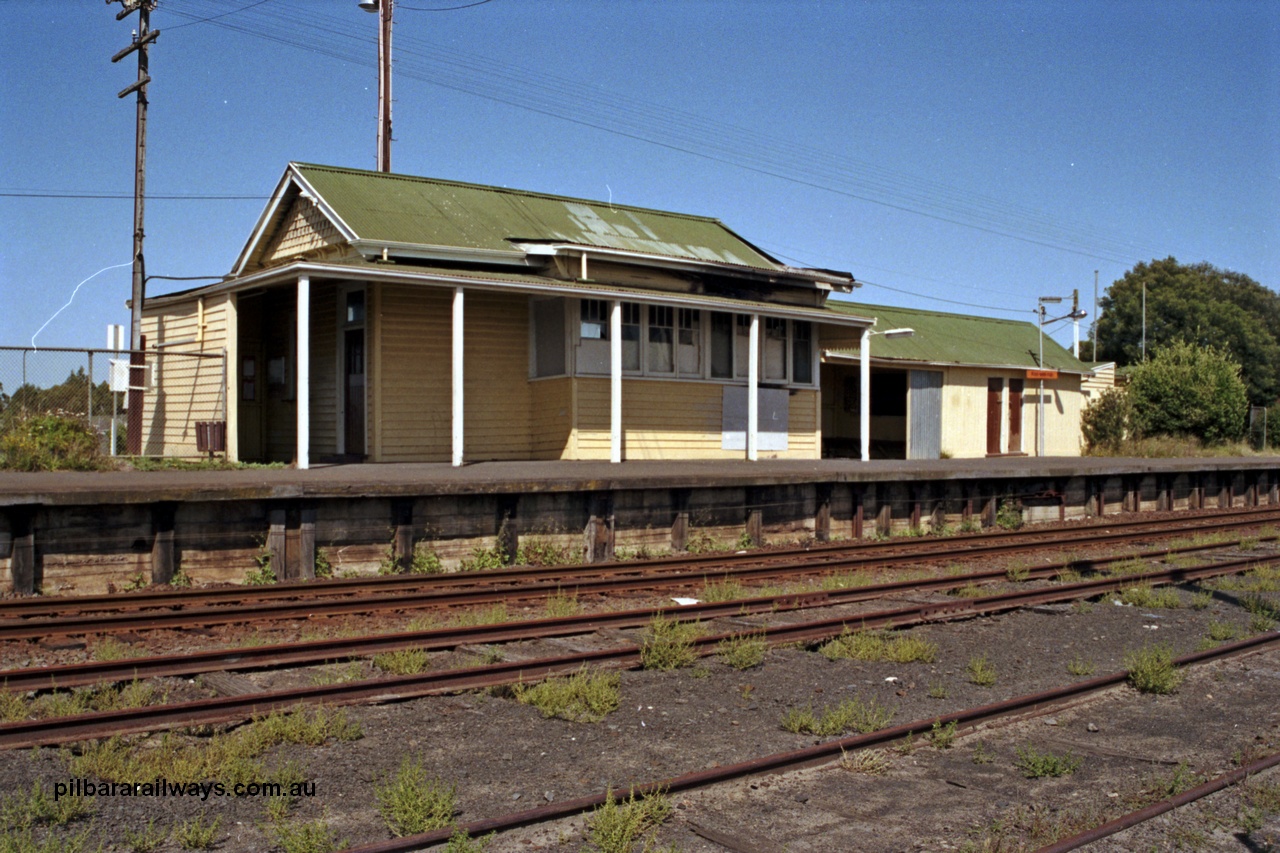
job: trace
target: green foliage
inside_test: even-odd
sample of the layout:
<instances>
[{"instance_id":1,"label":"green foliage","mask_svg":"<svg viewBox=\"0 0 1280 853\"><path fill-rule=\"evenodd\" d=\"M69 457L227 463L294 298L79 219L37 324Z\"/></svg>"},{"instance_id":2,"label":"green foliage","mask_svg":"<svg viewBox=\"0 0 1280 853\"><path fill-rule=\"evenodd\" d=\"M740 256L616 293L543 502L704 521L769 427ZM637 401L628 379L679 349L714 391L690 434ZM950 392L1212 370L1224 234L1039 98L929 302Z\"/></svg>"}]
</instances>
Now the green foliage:
<instances>
[{"instance_id":1,"label":"green foliage","mask_svg":"<svg viewBox=\"0 0 1280 853\"><path fill-rule=\"evenodd\" d=\"M762 633L734 635L723 640L717 645L717 656L725 664L739 670L749 669L762 663L768 648L768 641Z\"/></svg>"},{"instance_id":2,"label":"green foliage","mask_svg":"<svg viewBox=\"0 0 1280 853\"><path fill-rule=\"evenodd\" d=\"M1007 499L1000 502L996 517L996 525L1005 530L1015 530L1020 528L1023 523L1022 509L1017 500Z\"/></svg>"},{"instance_id":3,"label":"green foliage","mask_svg":"<svg viewBox=\"0 0 1280 853\"><path fill-rule=\"evenodd\" d=\"M213 848L218 838L221 819L217 818L210 823L206 823L202 814L181 823L174 830L174 839L182 850L208 850Z\"/></svg>"},{"instance_id":4,"label":"green foliage","mask_svg":"<svg viewBox=\"0 0 1280 853\"><path fill-rule=\"evenodd\" d=\"M64 796L56 798L36 781L31 787L30 792L20 789L0 800L0 823L10 828L22 830L39 825L62 826L88 815L92 812L93 799L80 796Z\"/></svg>"},{"instance_id":5,"label":"green foliage","mask_svg":"<svg viewBox=\"0 0 1280 853\"><path fill-rule=\"evenodd\" d=\"M254 557L255 568L248 570L245 576L245 585L268 585L276 583L277 579L272 563L273 557L272 551L267 548L265 540L258 542L258 550Z\"/></svg>"},{"instance_id":6,"label":"green foliage","mask_svg":"<svg viewBox=\"0 0 1280 853\"><path fill-rule=\"evenodd\" d=\"M450 824L455 810L456 786L446 784L437 778L428 778L421 761L405 756L396 774L387 776L381 784L375 784L374 791L378 812L394 836L403 837L445 827Z\"/></svg>"},{"instance_id":7,"label":"green foliage","mask_svg":"<svg viewBox=\"0 0 1280 853\"><path fill-rule=\"evenodd\" d=\"M481 546L476 546L472 549L471 556L460 561L459 566L459 571L479 571L501 569L507 565L507 555L500 543L496 543L492 548L485 548Z\"/></svg>"},{"instance_id":8,"label":"green foliage","mask_svg":"<svg viewBox=\"0 0 1280 853\"><path fill-rule=\"evenodd\" d=\"M673 810L669 798L660 793L653 793L639 800L633 790L626 801L616 801L611 790L606 793L606 801L586 818L586 826L591 846L599 853L631 853L638 842L646 840L645 849L650 849L658 827L669 818Z\"/></svg>"},{"instance_id":9,"label":"green foliage","mask_svg":"<svg viewBox=\"0 0 1280 853\"><path fill-rule=\"evenodd\" d=\"M1174 665L1172 648L1166 645L1153 645L1127 653L1124 658L1124 664L1127 670L1130 683L1140 692L1156 694L1168 694L1174 692L1182 681L1182 675Z\"/></svg>"},{"instance_id":10,"label":"green foliage","mask_svg":"<svg viewBox=\"0 0 1280 853\"><path fill-rule=\"evenodd\" d=\"M516 684L513 690L516 701L536 707L546 718L557 717L576 722L598 722L620 706L620 687L621 679L618 673L590 673L584 668L568 678L555 676L535 684Z\"/></svg>"},{"instance_id":11,"label":"green foliage","mask_svg":"<svg viewBox=\"0 0 1280 853\"><path fill-rule=\"evenodd\" d=\"M865 702L855 697L823 710L820 715L815 714L811 706L789 709L784 715L780 725L786 732L831 736L851 732L867 733L886 727L895 713L892 709L881 707L873 699Z\"/></svg>"},{"instance_id":12,"label":"green foliage","mask_svg":"<svg viewBox=\"0 0 1280 853\"><path fill-rule=\"evenodd\" d=\"M443 853L482 853L495 836L495 832L472 839L464 830L459 829L449 838Z\"/></svg>"},{"instance_id":13,"label":"green foliage","mask_svg":"<svg viewBox=\"0 0 1280 853\"><path fill-rule=\"evenodd\" d=\"M1087 453L1118 453L1129 433L1132 416L1132 405L1127 389L1114 386L1103 391L1100 396L1090 402L1081 414L1081 427Z\"/></svg>"},{"instance_id":14,"label":"green foliage","mask_svg":"<svg viewBox=\"0 0 1280 853\"><path fill-rule=\"evenodd\" d=\"M100 470L108 466L99 449L101 438L84 417L64 414L39 414L16 418L8 422L0 433L0 469L35 471L75 470L79 471Z\"/></svg>"},{"instance_id":15,"label":"green foliage","mask_svg":"<svg viewBox=\"0 0 1280 853\"><path fill-rule=\"evenodd\" d=\"M327 579L333 577L333 567L331 562L325 549L317 547L314 554L314 577L317 579Z\"/></svg>"},{"instance_id":16,"label":"green foliage","mask_svg":"<svg viewBox=\"0 0 1280 853\"><path fill-rule=\"evenodd\" d=\"M329 827L326 819L322 818L311 822L274 821L270 826L277 844L284 853L330 853L348 846L347 840L339 840Z\"/></svg>"},{"instance_id":17,"label":"green foliage","mask_svg":"<svg viewBox=\"0 0 1280 853\"><path fill-rule=\"evenodd\" d=\"M970 660L966 667L971 683L979 686L988 687L994 685L997 679L997 673L995 667L990 662L987 656L983 654L975 657Z\"/></svg>"},{"instance_id":18,"label":"green foliage","mask_svg":"<svg viewBox=\"0 0 1280 853\"><path fill-rule=\"evenodd\" d=\"M429 654L423 649L402 649L373 655L372 663L380 670L395 675L411 675L425 672L429 667Z\"/></svg>"},{"instance_id":19,"label":"green foliage","mask_svg":"<svg viewBox=\"0 0 1280 853\"><path fill-rule=\"evenodd\" d=\"M693 665L698 656L693 642L701 633L701 625L697 622L683 623L657 615L649 624L642 635L641 658L643 668L651 670L668 671Z\"/></svg>"},{"instance_id":20,"label":"green foliage","mask_svg":"<svg viewBox=\"0 0 1280 853\"><path fill-rule=\"evenodd\" d=\"M1272 404L1280 394L1280 296L1243 274L1216 268L1206 263L1186 265L1171 257L1138 264L1110 286L1101 302L1097 328L1098 358L1125 366L1142 362L1143 286L1146 290L1146 337L1148 358L1154 349L1181 342L1195 347L1221 347L1230 360L1240 365L1249 400L1258 405Z\"/></svg>"},{"instance_id":21,"label":"green foliage","mask_svg":"<svg viewBox=\"0 0 1280 853\"><path fill-rule=\"evenodd\" d=\"M1015 767L1027 778L1059 777L1073 773L1082 765L1083 759L1069 752L1061 755L1048 751L1041 752L1033 746L1029 745L1024 747L1018 747L1016 751Z\"/></svg>"},{"instance_id":22,"label":"green foliage","mask_svg":"<svg viewBox=\"0 0 1280 853\"><path fill-rule=\"evenodd\" d=\"M122 831L122 838L125 848L132 853L155 853L169 838L170 830L160 828L155 826L155 819L151 819L142 829L134 830L125 826Z\"/></svg>"},{"instance_id":23,"label":"green foliage","mask_svg":"<svg viewBox=\"0 0 1280 853\"><path fill-rule=\"evenodd\" d=\"M1191 435L1211 445L1238 440L1244 435L1248 396L1238 365L1231 357L1208 346L1175 342L1162 346L1147 362L1133 368L1128 389L1132 405L1131 425L1136 436L1175 435Z\"/></svg>"},{"instance_id":24,"label":"green foliage","mask_svg":"<svg viewBox=\"0 0 1280 853\"><path fill-rule=\"evenodd\" d=\"M830 660L847 659L876 662L908 663L913 662L930 663L935 660L938 649L937 644L909 634L884 631L865 631L851 632L847 630L826 644L819 651Z\"/></svg>"},{"instance_id":25,"label":"green foliage","mask_svg":"<svg viewBox=\"0 0 1280 853\"><path fill-rule=\"evenodd\" d=\"M939 722L935 721L928 736L933 746L937 749L941 750L950 749L953 744L957 734L957 723L953 720L944 725Z\"/></svg>"}]
</instances>

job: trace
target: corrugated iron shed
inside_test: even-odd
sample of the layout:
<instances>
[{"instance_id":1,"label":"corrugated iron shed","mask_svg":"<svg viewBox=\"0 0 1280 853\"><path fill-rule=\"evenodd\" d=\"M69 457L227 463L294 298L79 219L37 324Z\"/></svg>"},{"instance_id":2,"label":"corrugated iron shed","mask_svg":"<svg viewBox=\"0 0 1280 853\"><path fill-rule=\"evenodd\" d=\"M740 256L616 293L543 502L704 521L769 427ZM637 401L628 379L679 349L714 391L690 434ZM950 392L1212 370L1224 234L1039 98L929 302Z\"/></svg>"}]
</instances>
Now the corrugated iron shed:
<instances>
[{"instance_id":1,"label":"corrugated iron shed","mask_svg":"<svg viewBox=\"0 0 1280 853\"><path fill-rule=\"evenodd\" d=\"M876 331L910 327L915 333L912 337L890 338L879 336L872 341L871 351L874 359L941 365L967 365L1032 369L1039 367L1039 332L1036 323L851 302L832 298L827 301L828 309L877 318ZM1088 374L1092 368L1045 334L1043 341L1045 367L1069 373ZM828 350L834 356L855 357L859 351L856 347Z\"/></svg>"}]
</instances>

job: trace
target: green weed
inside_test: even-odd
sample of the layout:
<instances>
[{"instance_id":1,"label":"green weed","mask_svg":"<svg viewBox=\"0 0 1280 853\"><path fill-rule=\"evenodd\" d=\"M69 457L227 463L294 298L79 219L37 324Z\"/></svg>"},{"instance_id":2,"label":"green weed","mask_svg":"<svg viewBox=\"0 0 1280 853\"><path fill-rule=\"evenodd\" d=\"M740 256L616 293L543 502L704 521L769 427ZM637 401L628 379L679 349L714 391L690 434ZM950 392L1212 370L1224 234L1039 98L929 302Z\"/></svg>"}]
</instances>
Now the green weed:
<instances>
[{"instance_id":1,"label":"green weed","mask_svg":"<svg viewBox=\"0 0 1280 853\"><path fill-rule=\"evenodd\" d=\"M996 669L985 654L971 658L966 667L971 683L979 686L988 687L994 685L997 679Z\"/></svg>"},{"instance_id":2,"label":"green weed","mask_svg":"<svg viewBox=\"0 0 1280 853\"><path fill-rule=\"evenodd\" d=\"M425 672L430 666L430 658L428 653L421 649L402 649L377 654L372 657L373 665L380 670L395 675L411 675Z\"/></svg>"},{"instance_id":3,"label":"green weed","mask_svg":"<svg viewBox=\"0 0 1280 853\"><path fill-rule=\"evenodd\" d=\"M1027 745L1016 749L1015 767L1027 778L1059 777L1073 773L1082 765L1083 759L1069 752L1059 755L1048 751L1042 752L1033 746Z\"/></svg>"},{"instance_id":4,"label":"green weed","mask_svg":"<svg viewBox=\"0 0 1280 853\"><path fill-rule=\"evenodd\" d=\"M217 818L210 823L206 823L203 815L199 815L177 825L173 833L174 839L183 850L212 850L218 838L221 819Z\"/></svg>"},{"instance_id":5,"label":"green weed","mask_svg":"<svg viewBox=\"0 0 1280 853\"><path fill-rule=\"evenodd\" d=\"M428 778L420 761L406 756L395 774L386 776L381 784L375 784L374 793L378 812L394 836L403 837L441 828L450 825L455 810L456 786L447 784L436 778Z\"/></svg>"},{"instance_id":6,"label":"green weed","mask_svg":"<svg viewBox=\"0 0 1280 853\"><path fill-rule=\"evenodd\" d=\"M683 623L657 615L643 631L640 655L643 669L668 671L693 665L698 656L694 641L701 633L701 624L696 622Z\"/></svg>"},{"instance_id":7,"label":"green weed","mask_svg":"<svg viewBox=\"0 0 1280 853\"><path fill-rule=\"evenodd\" d=\"M874 699L865 702L855 697L825 709L820 715L815 714L811 706L788 709L780 724L783 730L794 733L803 733L821 736L832 736L850 732L868 733L883 728L889 723L895 712L891 709L879 706Z\"/></svg>"},{"instance_id":8,"label":"green weed","mask_svg":"<svg viewBox=\"0 0 1280 853\"><path fill-rule=\"evenodd\" d=\"M1140 692L1156 694L1168 694L1174 692L1182 681L1182 676L1173 663L1173 649L1169 646L1161 644L1148 646L1127 653L1124 658L1124 664L1127 670L1130 683Z\"/></svg>"},{"instance_id":9,"label":"green weed","mask_svg":"<svg viewBox=\"0 0 1280 853\"><path fill-rule=\"evenodd\" d=\"M739 670L749 669L762 663L768 649L768 641L762 633L734 635L721 641L717 647L717 656L725 664Z\"/></svg>"},{"instance_id":10,"label":"green weed","mask_svg":"<svg viewBox=\"0 0 1280 853\"><path fill-rule=\"evenodd\" d=\"M851 632L847 630L826 644L819 651L830 660L847 659L877 662L909 663L913 662L930 663L936 659L938 648L936 644L922 638L905 633L882 631L863 631Z\"/></svg>"},{"instance_id":11,"label":"green weed","mask_svg":"<svg viewBox=\"0 0 1280 853\"><path fill-rule=\"evenodd\" d=\"M557 717L576 722L597 722L619 708L621 676L617 673L591 673L585 667L569 677L554 676L534 684L521 683L514 686L513 693L517 701L535 707L547 718Z\"/></svg>"},{"instance_id":12,"label":"green weed","mask_svg":"<svg viewBox=\"0 0 1280 853\"><path fill-rule=\"evenodd\" d=\"M599 853L631 853L638 842L644 841L646 851L651 848L658 828L669 818L673 811L669 798L660 793L653 793L639 800L633 790L626 801L615 800L612 791L608 791L605 802L586 818L586 828L590 844Z\"/></svg>"}]
</instances>

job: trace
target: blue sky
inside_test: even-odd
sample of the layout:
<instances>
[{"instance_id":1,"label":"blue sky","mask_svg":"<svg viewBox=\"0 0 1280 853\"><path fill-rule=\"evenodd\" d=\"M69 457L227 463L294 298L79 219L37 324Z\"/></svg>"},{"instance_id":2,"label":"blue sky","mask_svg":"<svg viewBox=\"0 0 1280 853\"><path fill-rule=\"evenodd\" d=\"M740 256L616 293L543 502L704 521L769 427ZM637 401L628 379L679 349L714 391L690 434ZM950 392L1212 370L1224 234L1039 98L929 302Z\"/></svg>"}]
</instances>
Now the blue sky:
<instances>
[{"instance_id":1,"label":"blue sky","mask_svg":"<svg viewBox=\"0 0 1280 853\"><path fill-rule=\"evenodd\" d=\"M421 11L475 0L402 0L395 11L394 171L716 216L740 234L790 263L848 270L865 283L856 300L1031 320L1037 296L1080 293L1091 304L1095 269L1103 290L1136 262L1166 256L1240 271L1274 289L1280 282L1280 2L922 2L498 0L454 11ZM146 255L150 275L222 275L228 271L289 160L374 168L376 126L376 19L348 0L162 0L151 21L162 32L151 54ZM136 74L132 59L111 65L137 16L116 22L117 5L67 0L0 0L0 83L0 345L26 344L85 279L105 267L39 335L42 346L103 346L106 323L128 323L134 131L134 100L115 98ZM190 286L156 280L152 294ZM1069 344L1070 327L1058 325L1054 337Z\"/></svg>"}]
</instances>

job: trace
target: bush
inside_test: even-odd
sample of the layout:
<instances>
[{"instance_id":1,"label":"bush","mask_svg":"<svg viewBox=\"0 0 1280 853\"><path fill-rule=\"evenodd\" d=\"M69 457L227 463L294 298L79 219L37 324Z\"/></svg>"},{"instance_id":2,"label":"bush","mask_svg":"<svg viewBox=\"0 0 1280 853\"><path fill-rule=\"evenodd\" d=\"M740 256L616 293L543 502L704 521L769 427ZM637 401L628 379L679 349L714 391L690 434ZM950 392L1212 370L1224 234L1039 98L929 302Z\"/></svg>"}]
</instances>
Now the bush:
<instances>
[{"instance_id":1,"label":"bush","mask_svg":"<svg viewBox=\"0 0 1280 853\"><path fill-rule=\"evenodd\" d=\"M1118 453L1128 433L1132 414L1131 401L1125 388L1108 388L1081 413L1081 427L1087 453L1107 452Z\"/></svg>"},{"instance_id":2,"label":"bush","mask_svg":"<svg viewBox=\"0 0 1280 853\"><path fill-rule=\"evenodd\" d=\"M1128 390L1132 407L1132 431L1139 437L1151 435L1193 435L1210 444L1240 440L1245 433L1248 399L1239 364L1226 355L1212 348L1177 342L1163 348L1149 361L1134 368Z\"/></svg>"},{"instance_id":3,"label":"bush","mask_svg":"<svg viewBox=\"0 0 1280 853\"><path fill-rule=\"evenodd\" d=\"M99 448L101 438L85 419L73 415L47 414L26 417L12 421L0 436L0 467L20 471L85 470L98 470L105 467Z\"/></svg>"}]
</instances>

